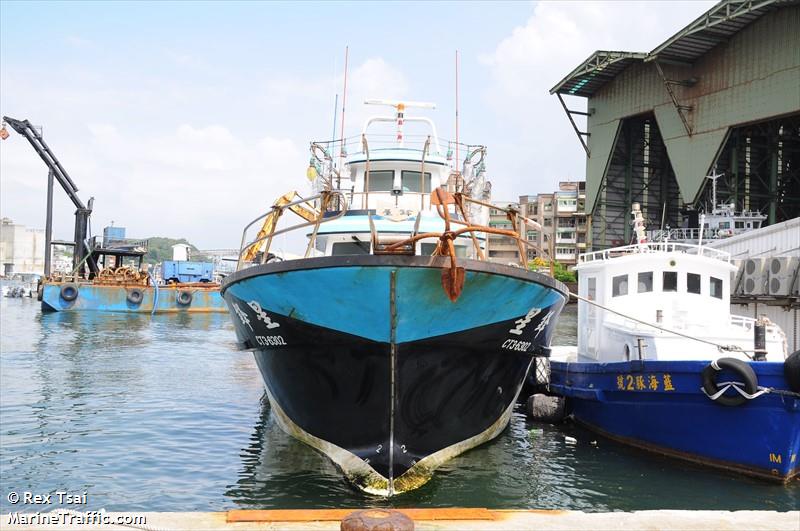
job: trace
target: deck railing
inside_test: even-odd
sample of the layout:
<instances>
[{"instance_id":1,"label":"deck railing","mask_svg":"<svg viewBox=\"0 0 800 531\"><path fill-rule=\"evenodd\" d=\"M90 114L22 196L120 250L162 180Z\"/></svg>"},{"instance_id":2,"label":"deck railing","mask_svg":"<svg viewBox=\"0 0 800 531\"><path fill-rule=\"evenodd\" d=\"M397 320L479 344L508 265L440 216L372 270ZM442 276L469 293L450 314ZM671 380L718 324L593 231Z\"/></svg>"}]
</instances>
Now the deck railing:
<instances>
[{"instance_id":1,"label":"deck railing","mask_svg":"<svg viewBox=\"0 0 800 531\"><path fill-rule=\"evenodd\" d=\"M701 245L672 242L648 242L646 243L630 245L591 252L579 256L579 263L586 263L595 261L606 260L613 258L635 254L652 253L682 253L708 257L724 261L730 263L731 258L729 253L713 248Z\"/></svg>"}]
</instances>

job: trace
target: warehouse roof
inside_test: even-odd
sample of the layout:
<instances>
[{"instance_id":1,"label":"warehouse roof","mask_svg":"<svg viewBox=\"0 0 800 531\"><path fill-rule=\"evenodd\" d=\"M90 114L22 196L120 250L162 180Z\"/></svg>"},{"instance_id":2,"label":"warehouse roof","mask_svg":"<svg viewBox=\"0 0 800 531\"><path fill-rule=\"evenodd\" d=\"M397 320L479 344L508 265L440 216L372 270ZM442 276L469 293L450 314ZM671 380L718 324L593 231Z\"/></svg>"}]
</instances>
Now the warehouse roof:
<instances>
[{"instance_id":1,"label":"warehouse roof","mask_svg":"<svg viewBox=\"0 0 800 531\"><path fill-rule=\"evenodd\" d=\"M800 0L723 0L706 12L649 53L597 51L550 90L551 95L555 93L588 97L634 62L658 60L691 64L719 44L726 41L733 35L768 12L790 5L800 5Z\"/></svg>"}]
</instances>

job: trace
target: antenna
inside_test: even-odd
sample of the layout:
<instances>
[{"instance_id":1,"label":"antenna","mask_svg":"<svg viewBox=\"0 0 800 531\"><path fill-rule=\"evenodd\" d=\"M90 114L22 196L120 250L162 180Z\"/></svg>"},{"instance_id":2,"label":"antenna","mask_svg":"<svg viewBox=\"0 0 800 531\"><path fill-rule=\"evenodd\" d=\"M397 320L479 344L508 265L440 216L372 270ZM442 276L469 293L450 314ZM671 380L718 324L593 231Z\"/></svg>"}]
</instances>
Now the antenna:
<instances>
[{"instance_id":1,"label":"antenna","mask_svg":"<svg viewBox=\"0 0 800 531\"><path fill-rule=\"evenodd\" d=\"M716 169L716 165L711 174L706 177L712 181L712 205L711 209L712 215L717 208L717 190L716 185L717 179L724 176L724 174L717 174Z\"/></svg>"},{"instance_id":2,"label":"antenna","mask_svg":"<svg viewBox=\"0 0 800 531\"><path fill-rule=\"evenodd\" d=\"M345 117L346 92L347 88L347 74L348 68L349 50L349 46L346 46L345 54L344 77L344 84L342 102L342 108L341 139L340 159L344 157L346 152L345 151L344 135ZM340 162L340 168L341 166L341 160Z\"/></svg>"},{"instance_id":3,"label":"antenna","mask_svg":"<svg viewBox=\"0 0 800 531\"><path fill-rule=\"evenodd\" d=\"M459 53L457 49L455 52L455 125L456 155L455 159L456 163L456 171L458 171L458 164L460 163L459 152L459 80Z\"/></svg>"},{"instance_id":4,"label":"antenna","mask_svg":"<svg viewBox=\"0 0 800 531\"><path fill-rule=\"evenodd\" d=\"M334 112L333 123L333 132L331 137L335 142L335 137L336 137L335 133L337 124L338 110L338 93L336 93L335 96Z\"/></svg>"}]
</instances>

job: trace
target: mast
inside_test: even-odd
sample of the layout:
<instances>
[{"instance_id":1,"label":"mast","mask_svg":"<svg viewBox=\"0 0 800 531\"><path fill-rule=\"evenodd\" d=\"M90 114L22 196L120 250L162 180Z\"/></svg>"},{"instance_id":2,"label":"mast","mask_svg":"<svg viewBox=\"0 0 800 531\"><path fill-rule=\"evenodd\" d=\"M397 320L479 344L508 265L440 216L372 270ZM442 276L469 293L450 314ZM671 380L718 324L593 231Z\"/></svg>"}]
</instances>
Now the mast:
<instances>
[{"instance_id":1,"label":"mast","mask_svg":"<svg viewBox=\"0 0 800 531\"><path fill-rule=\"evenodd\" d=\"M455 159L456 163L455 167L456 171L459 171L460 158L459 157L459 84L459 53L457 49L455 52L455 137L456 145L455 152L456 156Z\"/></svg>"},{"instance_id":2,"label":"mast","mask_svg":"<svg viewBox=\"0 0 800 531\"><path fill-rule=\"evenodd\" d=\"M340 143L339 168L341 172L343 159L346 155L344 136L345 117L347 82L347 77L349 53L349 46L346 46L345 53L344 78L344 82L342 102L342 115L341 128Z\"/></svg>"}]
</instances>

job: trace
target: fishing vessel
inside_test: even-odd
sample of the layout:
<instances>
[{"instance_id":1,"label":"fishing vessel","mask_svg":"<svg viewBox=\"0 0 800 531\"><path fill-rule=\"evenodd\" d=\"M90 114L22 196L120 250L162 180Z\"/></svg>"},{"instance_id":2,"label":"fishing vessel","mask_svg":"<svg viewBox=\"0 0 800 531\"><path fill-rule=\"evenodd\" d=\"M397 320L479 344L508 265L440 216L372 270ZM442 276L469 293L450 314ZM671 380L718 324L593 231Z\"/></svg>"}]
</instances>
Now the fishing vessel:
<instances>
[{"instance_id":1,"label":"fishing vessel","mask_svg":"<svg viewBox=\"0 0 800 531\"><path fill-rule=\"evenodd\" d=\"M784 331L768 321L730 314L731 279L735 269L728 253L699 244L646 241L641 213L635 204L633 213L637 244L588 253L579 257L578 320L578 350L554 356L550 364L550 391L565 398L576 422L612 439L658 453L763 478L787 481L800 472L800 351L788 356Z\"/></svg>"},{"instance_id":2,"label":"fishing vessel","mask_svg":"<svg viewBox=\"0 0 800 531\"><path fill-rule=\"evenodd\" d=\"M512 210L507 211L515 231L487 227L490 206L484 147L441 142L430 118L405 115L409 107L432 108L430 104L378 100L394 109L394 115L370 117L357 137L311 144L312 159L307 173L314 193L306 198L293 191L278 199L272 209L249 224L243 232L238 270L223 281L222 289L242 348L254 351L272 409L282 429L329 456L358 488L373 494L392 495L414 489L429 480L435 468L448 459L497 436L505 428L534 356L546 356L557 318L568 296L561 283L523 267L488 262L484 257L487 232L513 236L522 246L525 227L539 225ZM300 228L308 238L305 255L298 259L279 259L269 251L274 237ZM404 135L405 123L414 123L427 132L415 139ZM299 224L278 229L283 213L299 216ZM388 122L397 126L389 141L378 128ZM461 152L466 154L461 168L455 168ZM253 238L249 229L260 226Z\"/></svg>"},{"instance_id":3,"label":"fishing vessel","mask_svg":"<svg viewBox=\"0 0 800 531\"><path fill-rule=\"evenodd\" d=\"M683 222L684 227L647 231L648 241L670 241L694 244L722 239L759 229L766 220L767 216L757 211L745 210L737 211L735 202L718 202L717 193L717 180L724 176L715 172L705 177L711 181L712 190L711 207L704 212L693 210L686 212Z\"/></svg>"}]
</instances>

